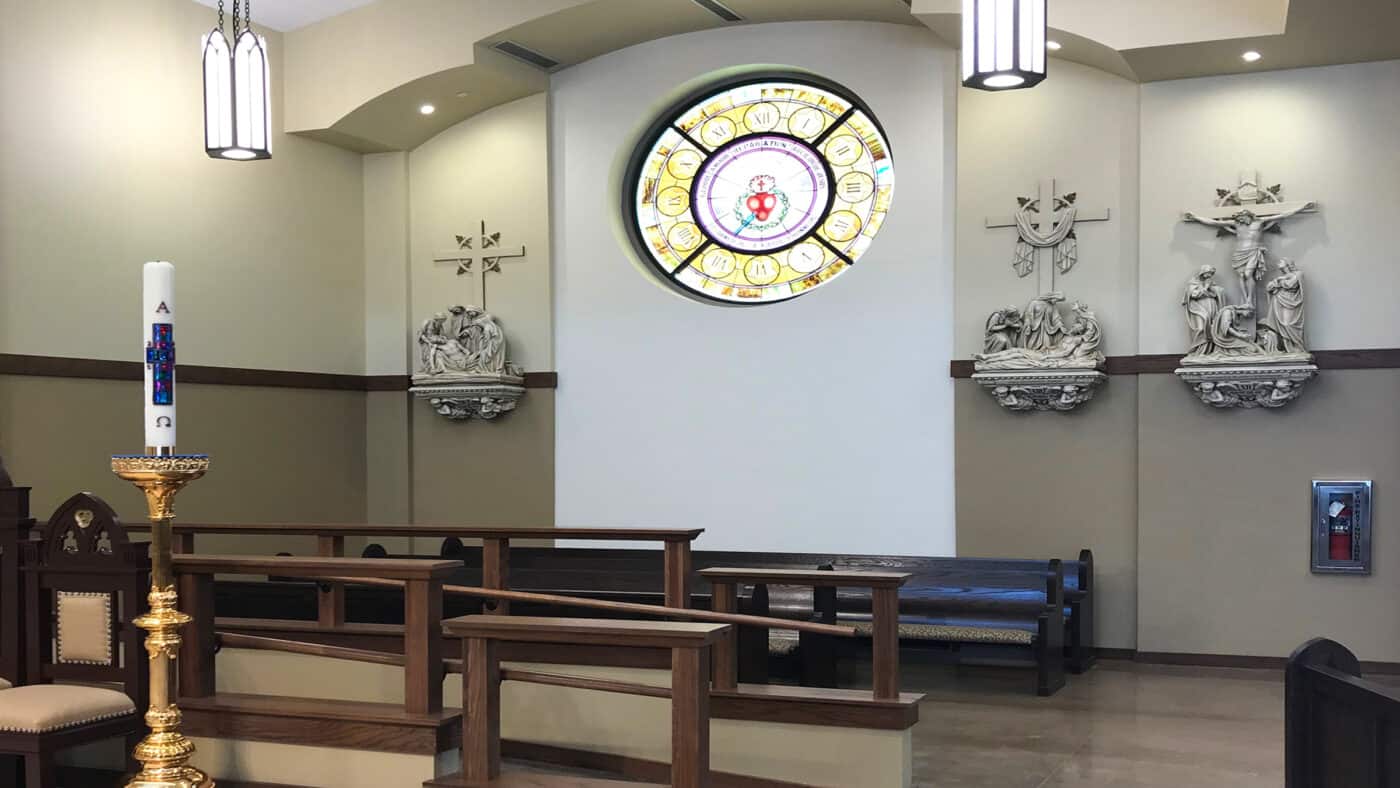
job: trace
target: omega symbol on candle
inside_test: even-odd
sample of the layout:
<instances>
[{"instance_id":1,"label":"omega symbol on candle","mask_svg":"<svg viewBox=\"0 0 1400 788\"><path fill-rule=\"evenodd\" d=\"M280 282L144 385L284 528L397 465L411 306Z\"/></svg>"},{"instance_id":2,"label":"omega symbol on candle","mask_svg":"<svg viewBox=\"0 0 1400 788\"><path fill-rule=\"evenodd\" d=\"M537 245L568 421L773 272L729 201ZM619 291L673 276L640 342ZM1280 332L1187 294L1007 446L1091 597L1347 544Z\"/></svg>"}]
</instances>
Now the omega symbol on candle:
<instances>
[{"instance_id":1,"label":"omega symbol on candle","mask_svg":"<svg viewBox=\"0 0 1400 788\"><path fill-rule=\"evenodd\" d=\"M158 428L168 428L174 425L171 418L167 416L160 416L156 418L155 425Z\"/></svg>"}]
</instances>

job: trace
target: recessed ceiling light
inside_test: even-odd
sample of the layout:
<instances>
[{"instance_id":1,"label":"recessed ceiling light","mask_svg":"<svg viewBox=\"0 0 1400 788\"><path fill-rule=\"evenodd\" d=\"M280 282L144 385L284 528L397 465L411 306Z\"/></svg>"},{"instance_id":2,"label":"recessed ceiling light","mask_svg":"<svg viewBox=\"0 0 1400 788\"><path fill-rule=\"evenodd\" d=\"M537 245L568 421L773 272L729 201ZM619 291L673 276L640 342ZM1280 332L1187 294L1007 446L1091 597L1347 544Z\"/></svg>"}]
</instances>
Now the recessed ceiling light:
<instances>
[{"instance_id":1,"label":"recessed ceiling light","mask_svg":"<svg viewBox=\"0 0 1400 788\"><path fill-rule=\"evenodd\" d=\"M1252 50L1244 52L1241 56L1244 61L1251 63L1259 61L1263 56L1258 52Z\"/></svg>"},{"instance_id":2,"label":"recessed ceiling light","mask_svg":"<svg viewBox=\"0 0 1400 788\"><path fill-rule=\"evenodd\" d=\"M1059 42L1052 40L1046 40L1046 49L1053 51L1057 51L1061 49L1061 45Z\"/></svg>"},{"instance_id":3,"label":"recessed ceiling light","mask_svg":"<svg viewBox=\"0 0 1400 788\"><path fill-rule=\"evenodd\" d=\"M419 109L420 114L425 115L432 115L435 111L435 106L430 103L426 103L421 105Z\"/></svg>"}]
</instances>

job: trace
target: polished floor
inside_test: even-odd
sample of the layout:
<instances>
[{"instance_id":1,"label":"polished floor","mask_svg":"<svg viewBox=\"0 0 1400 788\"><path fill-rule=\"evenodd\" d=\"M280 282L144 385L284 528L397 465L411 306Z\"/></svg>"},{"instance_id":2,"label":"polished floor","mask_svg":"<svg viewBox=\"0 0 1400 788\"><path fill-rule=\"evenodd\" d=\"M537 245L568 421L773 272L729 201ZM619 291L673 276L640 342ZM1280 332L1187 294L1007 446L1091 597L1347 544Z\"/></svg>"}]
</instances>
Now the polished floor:
<instances>
[{"instance_id":1,"label":"polished floor","mask_svg":"<svg viewBox=\"0 0 1400 788\"><path fill-rule=\"evenodd\" d=\"M1069 677L1069 684L1052 698L1034 697L1023 672L995 669L908 666L905 685L929 693L913 736L915 785L924 788L1167 788L1280 788L1283 784L1283 684L1281 671L1166 667L1105 660L1086 675Z\"/></svg>"}]
</instances>

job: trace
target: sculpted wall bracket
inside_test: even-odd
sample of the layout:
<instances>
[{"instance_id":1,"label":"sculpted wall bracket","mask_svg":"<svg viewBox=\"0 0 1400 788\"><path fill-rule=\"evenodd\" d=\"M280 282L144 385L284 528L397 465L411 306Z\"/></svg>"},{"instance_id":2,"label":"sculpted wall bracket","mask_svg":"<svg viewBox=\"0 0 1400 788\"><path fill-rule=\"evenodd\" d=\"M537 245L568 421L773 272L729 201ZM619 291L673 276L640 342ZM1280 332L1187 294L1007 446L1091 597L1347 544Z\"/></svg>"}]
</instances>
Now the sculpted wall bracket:
<instances>
[{"instance_id":1,"label":"sculpted wall bracket","mask_svg":"<svg viewBox=\"0 0 1400 788\"><path fill-rule=\"evenodd\" d=\"M1218 236L1233 235L1237 239L1230 263L1239 282L1239 298L1227 298L1226 289L1215 282L1216 268L1206 265L1188 280L1182 298L1191 346L1176 372L1205 404L1221 408L1277 408L1301 396L1304 384L1318 373L1304 339L1304 279L1294 261L1278 257L1273 276L1263 288L1268 311L1259 309L1258 284L1266 279L1270 265L1264 234L1281 232L1280 223L1300 213L1317 209L1313 201L1290 203L1280 200L1281 186L1259 189L1257 176L1245 174L1238 189L1220 189L1214 208L1200 213L1187 212L1183 219L1217 228Z\"/></svg>"},{"instance_id":2,"label":"sculpted wall bracket","mask_svg":"<svg viewBox=\"0 0 1400 788\"><path fill-rule=\"evenodd\" d=\"M415 397L427 399L436 412L450 420L492 419L515 408L524 391L523 370L507 360L505 337L495 318L478 307L457 305L444 312L437 313L425 321L417 335L421 372L413 376L413 386L410 390Z\"/></svg>"}]
</instances>

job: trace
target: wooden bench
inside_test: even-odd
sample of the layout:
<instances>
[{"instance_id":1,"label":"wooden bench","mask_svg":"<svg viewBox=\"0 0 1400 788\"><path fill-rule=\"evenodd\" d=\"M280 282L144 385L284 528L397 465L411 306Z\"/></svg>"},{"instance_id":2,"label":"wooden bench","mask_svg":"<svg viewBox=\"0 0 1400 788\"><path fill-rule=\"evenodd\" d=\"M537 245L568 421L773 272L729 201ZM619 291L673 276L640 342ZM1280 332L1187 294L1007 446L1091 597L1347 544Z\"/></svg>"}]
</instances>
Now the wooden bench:
<instances>
[{"instance_id":1,"label":"wooden bench","mask_svg":"<svg viewBox=\"0 0 1400 788\"><path fill-rule=\"evenodd\" d=\"M1316 638L1297 649L1288 660L1285 681L1286 788L1400 788L1400 690L1366 681L1361 676L1360 663L1352 652L1334 641Z\"/></svg>"},{"instance_id":2,"label":"wooden bench","mask_svg":"<svg viewBox=\"0 0 1400 788\"><path fill-rule=\"evenodd\" d=\"M703 788L710 784L709 751L709 679L711 646L730 633L729 625L596 619L479 615L449 619L442 624L450 634L462 638L464 660L462 774L465 785L490 785L501 776L500 682L512 680L672 699L672 756L670 785L674 788ZM502 669L497 647L500 642L606 646L612 648L665 648L671 651L671 688L667 688L616 681Z\"/></svg>"},{"instance_id":3,"label":"wooden bench","mask_svg":"<svg viewBox=\"0 0 1400 788\"><path fill-rule=\"evenodd\" d=\"M809 570L736 568L717 567L701 570L700 575L711 583L714 609L723 612L736 612L739 586L746 585L765 588L772 585L814 588L818 596L828 593L833 597L838 588L868 589L871 595L871 635L873 647L873 689L876 700L899 698L899 643L897 631L899 616L899 589L909 578L909 574L882 572L844 572ZM716 688L733 689L738 675L738 641L732 637L718 655L715 665Z\"/></svg>"}]
</instances>

